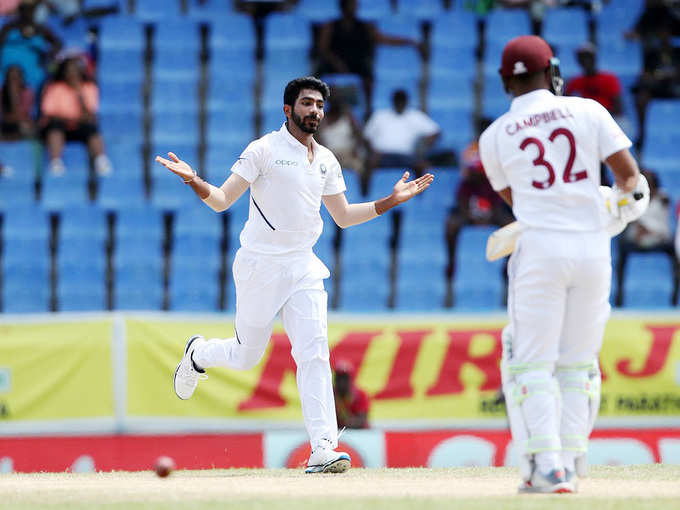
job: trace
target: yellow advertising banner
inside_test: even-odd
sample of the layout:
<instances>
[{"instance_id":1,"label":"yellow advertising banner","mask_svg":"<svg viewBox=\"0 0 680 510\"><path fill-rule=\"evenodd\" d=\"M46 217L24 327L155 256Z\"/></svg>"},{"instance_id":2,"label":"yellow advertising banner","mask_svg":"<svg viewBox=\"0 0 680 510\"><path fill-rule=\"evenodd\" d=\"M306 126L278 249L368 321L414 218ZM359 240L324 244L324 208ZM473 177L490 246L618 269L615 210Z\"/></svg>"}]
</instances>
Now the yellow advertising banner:
<instances>
[{"instance_id":1,"label":"yellow advertising banner","mask_svg":"<svg viewBox=\"0 0 680 510\"><path fill-rule=\"evenodd\" d=\"M504 407L496 399L500 386L501 329L506 322L481 318L473 320L429 320L402 322L395 315L395 320L351 322L333 322L328 326L332 362L342 358L356 367L356 384L371 396L371 420L458 419L479 420L504 417ZM173 393L171 379L186 339L199 332L208 338L233 336L233 326L226 322L193 323L157 320L128 320L126 324L128 357L128 416L153 416L216 417L239 419L300 420L300 407L295 381L295 368L287 338L281 330L276 330L260 364L251 371L209 369L209 381L202 381L194 397L188 401L180 401ZM610 319L605 335L601 363L604 376L601 416L680 415L680 319L647 319L617 318Z\"/></svg>"},{"instance_id":2,"label":"yellow advertising banner","mask_svg":"<svg viewBox=\"0 0 680 510\"><path fill-rule=\"evenodd\" d=\"M114 413L113 406L111 349L111 335L112 325L110 320L85 321L81 320L70 322L51 322L7 324L0 324L0 422L14 420L47 420L69 418L87 418L112 417Z\"/></svg>"}]
</instances>

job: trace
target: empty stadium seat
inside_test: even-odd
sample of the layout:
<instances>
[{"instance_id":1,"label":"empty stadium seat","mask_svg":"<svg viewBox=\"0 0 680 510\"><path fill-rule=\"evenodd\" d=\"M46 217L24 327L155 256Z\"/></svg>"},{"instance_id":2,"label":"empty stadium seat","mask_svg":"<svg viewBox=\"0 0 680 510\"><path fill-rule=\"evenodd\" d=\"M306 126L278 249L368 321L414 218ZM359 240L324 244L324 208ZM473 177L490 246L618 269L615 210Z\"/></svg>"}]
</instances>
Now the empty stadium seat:
<instances>
[{"instance_id":1,"label":"empty stadium seat","mask_svg":"<svg viewBox=\"0 0 680 510\"><path fill-rule=\"evenodd\" d=\"M55 176L48 172L43 179L42 196L41 201L46 210L53 211L58 211L66 207L73 205L86 205L89 201L88 179L87 175L72 172L68 167L66 173L59 176Z\"/></svg>"},{"instance_id":2,"label":"empty stadium seat","mask_svg":"<svg viewBox=\"0 0 680 510\"><path fill-rule=\"evenodd\" d=\"M390 0L360 0L358 3L358 8L357 15L360 19L371 20L378 20L390 15L392 11L391 10Z\"/></svg>"},{"instance_id":3,"label":"empty stadium seat","mask_svg":"<svg viewBox=\"0 0 680 510\"><path fill-rule=\"evenodd\" d=\"M309 19L293 14L288 14L274 13L267 16L265 24L265 46L268 52L271 48L284 49L304 49L308 50L311 46L311 25Z\"/></svg>"},{"instance_id":4,"label":"empty stadium seat","mask_svg":"<svg viewBox=\"0 0 680 510\"><path fill-rule=\"evenodd\" d=\"M550 45L555 44L559 45L567 43L574 44L580 44L589 40L586 11L578 6L573 8L554 8L546 10L543 20L543 31L542 36Z\"/></svg>"},{"instance_id":5,"label":"empty stadium seat","mask_svg":"<svg viewBox=\"0 0 680 510\"><path fill-rule=\"evenodd\" d=\"M3 214L2 234L5 241L9 239L20 240L47 240L50 232L50 223L49 217L46 212L42 207L33 205L25 205L6 210Z\"/></svg>"},{"instance_id":6,"label":"empty stadium seat","mask_svg":"<svg viewBox=\"0 0 680 510\"><path fill-rule=\"evenodd\" d=\"M412 17L421 20L436 20L448 12L444 10L442 0L399 0L397 11L399 15Z\"/></svg>"},{"instance_id":7,"label":"empty stadium seat","mask_svg":"<svg viewBox=\"0 0 680 510\"><path fill-rule=\"evenodd\" d=\"M341 13L337 2L320 2L317 0L300 0L295 11L298 16L303 16L313 22L318 23L326 22L340 17Z\"/></svg>"},{"instance_id":8,"label":"empty stadium seat","mask_svg":"<svg viewBox=\"0 0 680 510\"><path fill-rule=\"evenodd\" d=\"M15 142L0 142L0 162L6 169L2 172L7 172L11 173L11 178L23 181L33 181L35 178L36 166L39 159L38 154L41 154L41 147L33 142L23 141Z\"/></svg>"},{"instance_id":9,"label":"empty stadium seat","mask_svg":"<svg viewBox=\"0 0 680 510\"><path fill-rule=\"evenodd\" d=\"M496 8L489 12L486 19L486 36L487 42L491 41L504 44L511 39L518 36L531 34L529 15L527 11L523 9L514 9Z\"/></svg>"},{"instance_id":10,"label":"empty stadium seat","mask_svg":"<svg viewBox=\"0 0 680 510\"><path fill-rule=\"evenodd\" d=\"M63 209L60 215L59 230L59 238L60 242L70 242L74 240L87 240L90 242L102 242L108 237L108 226L106 214L103 209L93 205L77 206L70 205Z\"/></svg>"},{"instance_id":11,"label":"empty stadium seat","mask_svg":"<svg viewBox=\"0 0 680 510\"><path fill-rule=\"evenodd\" d=\"M136 0L134 13L136 17L143 21L152 22L165 22L169 19L176 18L181 15L180 6L180 0Z\"/></svg>"},{"instance_id":12,"label":"empty stadium seat","mask_svg":"<svg viewBox=\"0 0 680 510\"><path fill-rule=\"evenodd\" d=\"M89 251L83 253L78 260L58 258L57 309L60 311L94 311L106 309L106 273L105 254L102 245L96 247L91 245Z\"/></svg>"},{"instance_id":13,"label":"empty stadium seat","mask_svg":"<svg viewBox=\"0 0 680 510\"><path fill-rule=\"evenodd\" d=\"M254 23L251 17L243 14L237 14L233 12L225 16L218 16L211 19L209 40L209 46L214 55L215 50L224 50L239 51L254 61L254 52L256 41ZM214 3L221 0L209 0ZM236 67L234 70L239 71Z\"/></svg>"},{"instance_id":14,"label":"empty stadium seat","mask_svg":"<svg viewBox=\"0 0 680 510\"><path fill-rule=\"evenodd\" d=\"M436 47L457 47L470 48L476 46L478 37L477 32L477 17L469 11L458 9L449 11L438 16L433 20L432 33L432 45Z\"/></svg>"},{"instance_id":15,"label":"empty stadium seat","mask_svg":"<svg viewBox=\"0 0 680 510\"><path fill-rule=\"evenodd\" d=\"M99 32L99 44L102 51L110 49L116 49L120 50L125 49L134 49L141 50L145 44L144 27L140 22L131 17L123 15L117 16L108 16L103 18L100 23Z\"/></svg>"}]
</instances>

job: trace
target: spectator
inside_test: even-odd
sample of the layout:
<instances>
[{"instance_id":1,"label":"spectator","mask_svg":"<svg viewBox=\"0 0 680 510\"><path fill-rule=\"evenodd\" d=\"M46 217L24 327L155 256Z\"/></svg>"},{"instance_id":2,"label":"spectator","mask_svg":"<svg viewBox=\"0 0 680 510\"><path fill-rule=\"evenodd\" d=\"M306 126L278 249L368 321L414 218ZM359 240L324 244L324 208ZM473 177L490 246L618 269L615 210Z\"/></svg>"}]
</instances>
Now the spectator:
<instances>
[{"instance_id":1,"label":"spectator","mask_svg":"<svg viewBox=\"0 0 680 510\"><path fill-rule=\"evenodd\" d=\"M461 229L466 225L492 225L503 226L514 220L511 210L492 188L485 174L479 154L477 138L467 146L462 155L461 162L462 177L456 195L456 204L452 209L446 221L446 235L448 260L445 272L447 287L444 306L450 307L455 304L455 298L453 290L453 284L456 268L457 240ZM480 121L478 128L478 133L483 132L491 123L490 119L485 118Z\"/></svg>"},{"instance_id":2,"label":"spectator","mask_svg":"<svg viewBox=\"0 0 680 510\"><path fill-rule=\"evenodd\" d=\"M62 44L58 37L47 27L34 21L34 12L37 4L36 0L22 0L18 8L16 17L12 19L0 29L0 73L4 76L11 65L18 65L22 68L26 82L30 88L38 93L42 86L46 76L48 64L61 48Z\"/></svg>"},{"instance_id":3,"label":"spectator","mask_svg":"<svg viewBox=\"0 0 680 510\"><path fill-rule=\"evenodd\" d=\"M349 361L341 359L334 364L334 389L337 423L338 421L338 429L344 427L349 428L360 429L369 427L368 416L370 405L370 401L368 395L354 384L354 367Z\"/></svg>"},{"instance_id":4,"label":"spectator","mask_svg":"<svg viewBox=\"0 0 680 510\"><path fill-rule=\"evenodd\" d=\"M324 122L318 132L318 139L321 144L327 147L335 154L343 169L354 169L358 174L363 174L363 139L361 127L354 115L345 97L335 88L331 88L331 94L328 109L325 115Z\"/></svg>"},{"instance_id":5,"label":"spectator","mask_svg":"<svg viewBox=\"0 0 680 510\"><path fill-rule=\"evenodd\" d=\"M8 16L14 14L20 4L21 0L0 0L0 16Z\"/></svg>"},{"instance_id":6,"label":"spectator","mask_svg":"<svg viewBox=\"0 0 680 510\"><path fill-rule=\"evenodd\" d=\"M319 53L320 61L317 74L321 75L325 74L348 73L356 74L361 78L368 112L372 111L373 83L373 60L376 46L380 44L395 46L414 46L424 53L424 46L416 40L402 37L387 35L378 30L374 24L357 18L357 0L339 0L342 17L326 24L321 29L319 39Z\"/></svg>"},{"instance_id":7,"label":"spectator","mask_svg":"<svg viewBox=\"0 0 680 510\"><path fill-rule=\"evenodd\" d=\"M643 147L646 131L645 121L648 103L653 98L660 98L667 99L680 98L680 48L673 46L671 32L668 26L660 26L655 37L656 42L647 44L645 49L644 68L642 73L633 89L636 94L636 105L639 127L639 136L635 144L638 151Z\"/></svg>"},{"instance_id":8,"label":"spectator","mask_svg":"<svg viewBox=\"0 0 680 510\"><path fill-rule=\"evenodd\" d=\"M54 81L47 85L41 104L41 124L46 142L50 160L49 171L57 175L63 174L65 168L61 157L65 141L77 141L86 143L90 154L93 159L96 172L100 175L105 175L111 172L111 162L105 154L103 140L98 131L96 115L98 108L98 87L85 76L84 68L85 64L82 58L70 56L64 59L59 66Z\"/></svg>"},{"instance_id":9,"label":"spectator","mask_svg":"<svg viewBox=\"0 0 680 510\"><path fill-rule=\"evenodd\" d=\"M439 125L422 111L408 107L409 98L406 91L399 89L394 92L392 98L393 107L389 109L378 110L371 115L364 129L364 134L369 144L370 153L367 164L367 173L369 177L373 169L379 167L405 167L412 168L418 176L431 164L426 158L430 155L431 149L441 134Z\"/></svg>"},{"instance_id":10,"label":"spectator","mask_svg":"<svg viewBox=\"0 0 680 510\"><path fill-rule=\"evenodd\" d=\"M642 170L643 175L647 178L650 189L650 201L648 209L637 221L631 222L623 233L618 237L618 258L616 264L617 292L615 298L615 306L622 306L624 299L623 283L625 268L629 254L637 252L664 252L670 257L673 270L673 289L671 300L673 305L677 304L679 279L680 275L680 264L677 259L671 232L670 219L670 199L660 188L660 183L657 175L652 170Z\"/></svg>"},{"instance_id":11,"label":"spectator","mask_svg":"<svg viewBox=\"0 0 680 510\"><path fill-rule=\"evenodd\" d=\"M615 117L621 115L622 111L621 90L621 85L617 76L608 72L597 70L597 55L595 46L591 43L585 43L576 50L577 60L584 73L569 80L566 89L566 95L573 95L592 99L597 101L609 111Z\"/></svg>"},{"instance_id":12,"label":"spectator","mask_svg":"<svg viewBox=\"0 0 680 510\"><path fill-rule=\"evenodd\" d=\"M644 9L632 29L624 33L624 37L628 39L640 39L644 47L653 46L656 44L657 34L660 29L664 29L675 35L680 34L680 19L678 15L677 7L673 8L672 3L667 0L646 0Z\"/></svg>"},{"instance_id":13,"label":"spectator","mask_svg":"<svg viewBox=\"0 0 680 510\"><path fill-rule=\"evenodd\" d=\"M34 92L25 84L21 67L13 65L8 68L0 92L0 138L7 140L17 140L33 136L34 132L34 123L31 115L34 107Z\"/></svg>"}]
</instances>

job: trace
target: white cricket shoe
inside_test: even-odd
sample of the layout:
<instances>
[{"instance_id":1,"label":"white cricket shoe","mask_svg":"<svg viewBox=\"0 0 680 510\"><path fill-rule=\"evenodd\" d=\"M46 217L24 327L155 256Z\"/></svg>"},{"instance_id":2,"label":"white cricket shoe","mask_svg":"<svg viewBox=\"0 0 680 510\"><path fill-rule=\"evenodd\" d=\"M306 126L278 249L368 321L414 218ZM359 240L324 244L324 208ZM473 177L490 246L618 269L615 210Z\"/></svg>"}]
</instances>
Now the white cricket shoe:
<instances>
[{"instance_id":1,"label":"white cricket shoe","mask_svg":"<svg viewBox=\"0 0 680 510\"><path fill-rule=\"evenodd\" d=\"M184 354L176 369L173 380L174 390L178 397L183 400L189 399L193 394L197 386L199 379L208 379L204 371L198 371L195 367L191 357L196 347L201 344L206 342L203 336L195 335L188 339L185 347Z\"/></svg>"},{"instance_id":2,"label":"white cricket shoe","mask_svg":"<svg viewBox=\"0 0 680 510\"><path fill-rule=\"evenodd\" d=\"M518 493L545 493L549 494L564 493L572 493L576 491L573 483L567 481L564 470L555 469L546 475L540 473L535 469L530 479L522 482L518 489Z\"/></svg>"},{"instance_id":3,"label":"white cricket shoe","mask_svg":"<svg viewBox=\"0 0 680 510\"><path fill-rule=\"evenodd\" d=\"M351 459L348 453L334 451L330 442L326 439L322 439L320 444L313 450L310 456L305 473L342 473L348 470L351 466Z\"/></svg>"}]
</instances>

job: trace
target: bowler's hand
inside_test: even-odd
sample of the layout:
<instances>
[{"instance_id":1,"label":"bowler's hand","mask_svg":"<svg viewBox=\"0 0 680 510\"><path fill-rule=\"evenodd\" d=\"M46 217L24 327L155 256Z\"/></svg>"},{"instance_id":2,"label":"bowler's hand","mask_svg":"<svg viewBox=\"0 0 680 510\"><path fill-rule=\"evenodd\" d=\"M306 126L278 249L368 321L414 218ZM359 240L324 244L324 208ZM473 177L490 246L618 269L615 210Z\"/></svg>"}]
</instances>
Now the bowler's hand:
<instances>
[{"instance_id":1,"label":"bowler's hand","mask_svg":"<svg viewBox=\"0 0 680 510\"><path fill-rule=\"evenodd\" d=\"M392 196L398 204L405 202L427 189L433 181L434 177L432 174L428 173L414 180L406 182L410 174L407 170L400 180L394 185Z\"/></svg>"},{"instance_id":2,"label":"bowler's hand","mask_svg":"<svg viewBox=\"0 0 680 510\"><path fill-rule=\"evenodd\" d=\"M182 178L185 181L190 181L195 177L196 173L187 163L181 160L172 152L168 152L169 160L157 155L155 160L163 165L171 171Z\"/></svg>"}]
</instances>

